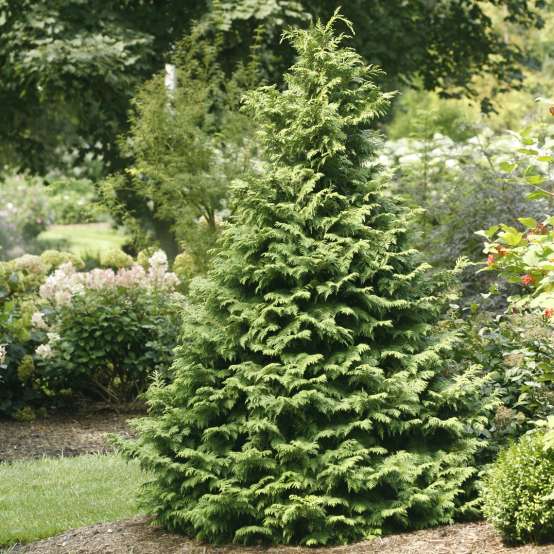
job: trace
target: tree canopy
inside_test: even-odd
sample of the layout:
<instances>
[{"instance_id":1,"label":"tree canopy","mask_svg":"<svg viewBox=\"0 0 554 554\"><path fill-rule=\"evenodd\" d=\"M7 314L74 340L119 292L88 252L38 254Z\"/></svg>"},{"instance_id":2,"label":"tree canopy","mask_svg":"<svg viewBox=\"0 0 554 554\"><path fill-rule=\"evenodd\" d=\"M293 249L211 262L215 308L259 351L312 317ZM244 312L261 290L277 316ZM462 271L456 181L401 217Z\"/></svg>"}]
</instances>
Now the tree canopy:
<instances>
[{"instance_id":1,"label":"tree canopy","mask_svg":"<svg viewBox=\"0 0 554 554\"><path fill-rule=\"evenodd\" d=\"M272 79L290 65L294 53L279 40L281 29L288 24L304 24L313 16L328 18L339 4L336 0L246 0L192 1L168 0L160 3L153 0L0 0L0 101L4 109L0 124L0 163L9 163L39 171L59 162L60 149L97 150L112 164L118 161L115 138L125 127L129 103L138 85L162 67L165 57L177 40L189 31L194 20L203 22L207 33L216 28L225 32L224 58L232 64L247 55L257 27L265 27L265 66ZM357 23L356 47L367 62L378 64L385 70L392 87L400 82L413 83L420 79L425 88L452 94L465 94L471 91L472 76L483 73L492 73L506 86L518 80L517 62L520 50L495 31L486 7L503 9L505 18L524 26L540 25L540 18L533 10L542 0L470 0L429 2L424 0L353 0L345 3L344 14Z\"/></svg>"}]
</instances>

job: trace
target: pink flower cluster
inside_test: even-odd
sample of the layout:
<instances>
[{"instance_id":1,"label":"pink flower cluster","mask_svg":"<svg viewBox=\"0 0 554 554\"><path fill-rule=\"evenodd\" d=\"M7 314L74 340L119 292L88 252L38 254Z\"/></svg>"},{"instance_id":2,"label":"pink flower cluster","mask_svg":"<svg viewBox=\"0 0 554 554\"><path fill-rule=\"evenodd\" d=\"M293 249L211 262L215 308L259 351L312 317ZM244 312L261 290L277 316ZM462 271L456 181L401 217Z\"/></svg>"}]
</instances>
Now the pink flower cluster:
<instances>
[{"instance_id":1,"label":"pink flower cluster","mask_svg":"<svg viewBox=\"0 0 554 554\"><path fill-rule=\"evenodd\" d=\"M86 274L77 273L75 267L69 262L61 265L54 273L49 276L39 290L39 295L44 299L48 300L57 305L61 305L69 303L74 294L78 294L84 290L83 277Z\"/></svg>"},{"instance_id":2,"label":"pink flower cluster","mask_svg":"<svg viewBox=\"0 0 554 554\"><path fill-rule=\"evenodd\" d=\"M40 288L39 293L42 298L60 306L69 303L72 297L88 289L97 290L112 288L132 288L137 287L161 289L170 292L179 284L179 280L175 274L168 271L168 262L165 253L161 250L154 253L148 261L148 269L146 270L140 265L134 264L128 268L123 268L115 272L111 269L94 269L88 272L77 272L73 265L69 262L62 265L51 275L47 278L45 282Z\"/></svg>"}]
</instances>

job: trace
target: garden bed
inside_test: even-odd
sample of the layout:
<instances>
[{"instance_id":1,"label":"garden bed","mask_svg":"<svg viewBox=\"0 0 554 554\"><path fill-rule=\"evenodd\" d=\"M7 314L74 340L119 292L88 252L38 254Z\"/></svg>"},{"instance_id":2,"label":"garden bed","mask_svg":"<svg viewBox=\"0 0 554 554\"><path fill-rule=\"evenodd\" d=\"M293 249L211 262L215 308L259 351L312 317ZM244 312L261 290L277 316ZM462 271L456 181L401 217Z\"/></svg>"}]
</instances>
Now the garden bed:
<instances>
[{"instance_id":1,"label":"garden bed","mask_svg":"<svg viewBox=\"0 0 554 554\"><path fill-rule=\"evenodd\" d=\"M61 414L42 419L38 419L32 422L21 422L10 420L1 420L0 425L0 462L8 462L16 460L58 456L73 456L91 453L105 453L113 450L107 440L107 435L114 433L129 437L131 433L127 421L138 415L136 411L127 410L123 413L117 413L107 410L101 410L79 414Z\"/></svg>"},{"instance_id":2,"label":"garden bed","mask_svg":"<svg viewBox=\"0 0 554 554\"><path fill-rule=\"evenodd\" d=\"M121 554L138 551L142 554L175 554L179 553L200 554L219 553L223 554L256 553L275 554L279 553L302 554L422 554L545 554L554 552L554 545L536 546L526 546L510 548L503 545L498 535L488 524L480 523L460 524L411 533L401 534L347 546L328 548L315 548L275 547L271 548L251 547L214 547L203 545L163 531L148 524L148 518L140 517L116 523L93 525L64 533L56 537L13 549L14 553L52 554L56 553L89 554L100 552L107 554Z\"/></svg>"}]
</instances>

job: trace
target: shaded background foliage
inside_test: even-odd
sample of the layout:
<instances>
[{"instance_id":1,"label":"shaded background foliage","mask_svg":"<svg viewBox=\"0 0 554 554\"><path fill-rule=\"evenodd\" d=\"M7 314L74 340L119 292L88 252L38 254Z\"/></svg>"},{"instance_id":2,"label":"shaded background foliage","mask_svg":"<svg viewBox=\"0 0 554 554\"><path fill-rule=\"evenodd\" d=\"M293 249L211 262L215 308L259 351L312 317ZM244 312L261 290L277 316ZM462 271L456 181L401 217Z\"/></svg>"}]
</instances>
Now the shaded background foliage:
<instances>
[{"instance_id":1,"label":"shaded background foliage","mask_svg":"<svg viewBox=\"0 0 554 554\"><path fill-rule=\"evenodd\" d=\"M281 29L291 23L303 25L312 17L328 18L340 3L331 0L305 1L272 0L206 1L101 0L89 3L85 0L1 0L0 5L0 66L3 70L0 85L0 102L5 111L0 123L0 161L42 172L59 161L60 150L76 147L81 152L92 150L102 154L111 167L121 165L114 138L126 127L126 115L131 97L139 84L161 68L174 43L190 30L193 20L199 21L207 34L222 30L226 39L221 58L231 65L247 56L257 27L264 28L263 68L273 82L292 61L293 52L279 41ZM487 5L501 7L506 20L524 27L541 26L541 18L534 9L544 4L539 0L491 0L485 3L474 0L429 2L422 0L356 0L344 4L343 13L356 23L357 29L354 45L367 61L381 65L388 76L388 88L419 82L426 89L452 95L471 94L473 77L482 74L493 74L501 88L514 85L522 75L517 63L522 57L522 50L516 43L504 41L487 12Z\"/></svg>"}]
</instances>

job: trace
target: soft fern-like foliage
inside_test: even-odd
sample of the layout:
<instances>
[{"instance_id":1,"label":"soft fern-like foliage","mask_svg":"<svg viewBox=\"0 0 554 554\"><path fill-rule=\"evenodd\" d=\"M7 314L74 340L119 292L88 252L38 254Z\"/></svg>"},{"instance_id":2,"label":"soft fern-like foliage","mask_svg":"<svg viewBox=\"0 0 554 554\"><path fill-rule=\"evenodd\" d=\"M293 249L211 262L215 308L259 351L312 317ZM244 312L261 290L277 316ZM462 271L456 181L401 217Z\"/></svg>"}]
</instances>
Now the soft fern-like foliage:
<instances>
[{"instance_id":1,"label":"soft fern-like foliage","mask_svg":"<svg viewBox=\"0 0 554 554\"><path fill-rule=\"evenodd\" d=\"M258 126L266 158L266 171L234 186L235 216L220 240L220 253L208 278L195 281L174 368L174 383L153 386L148 396L152 414L138 423L139 439L123 446L128 456L136 457L155 476L144 490L143 502L165 527L211 542L330 544L346 543L399 528L416 528L450 522L460 506L463 485L474 473L472 457L479 444L470 431L483 423L474 408L481 381L477 374L454 375L444 358L456 337L433 333L444 299L435 292L439 285L405 245L407 212L382 187L372 156L375 144L368 127L386 108L388 99L373 82L378 70L366 66L355 52L341 45L344 37L334 33L340 15L329 22L287 34L300 57L286 77L286 90L265 86L247 96L246 107Z\"/></svg>"}]
</instances>

